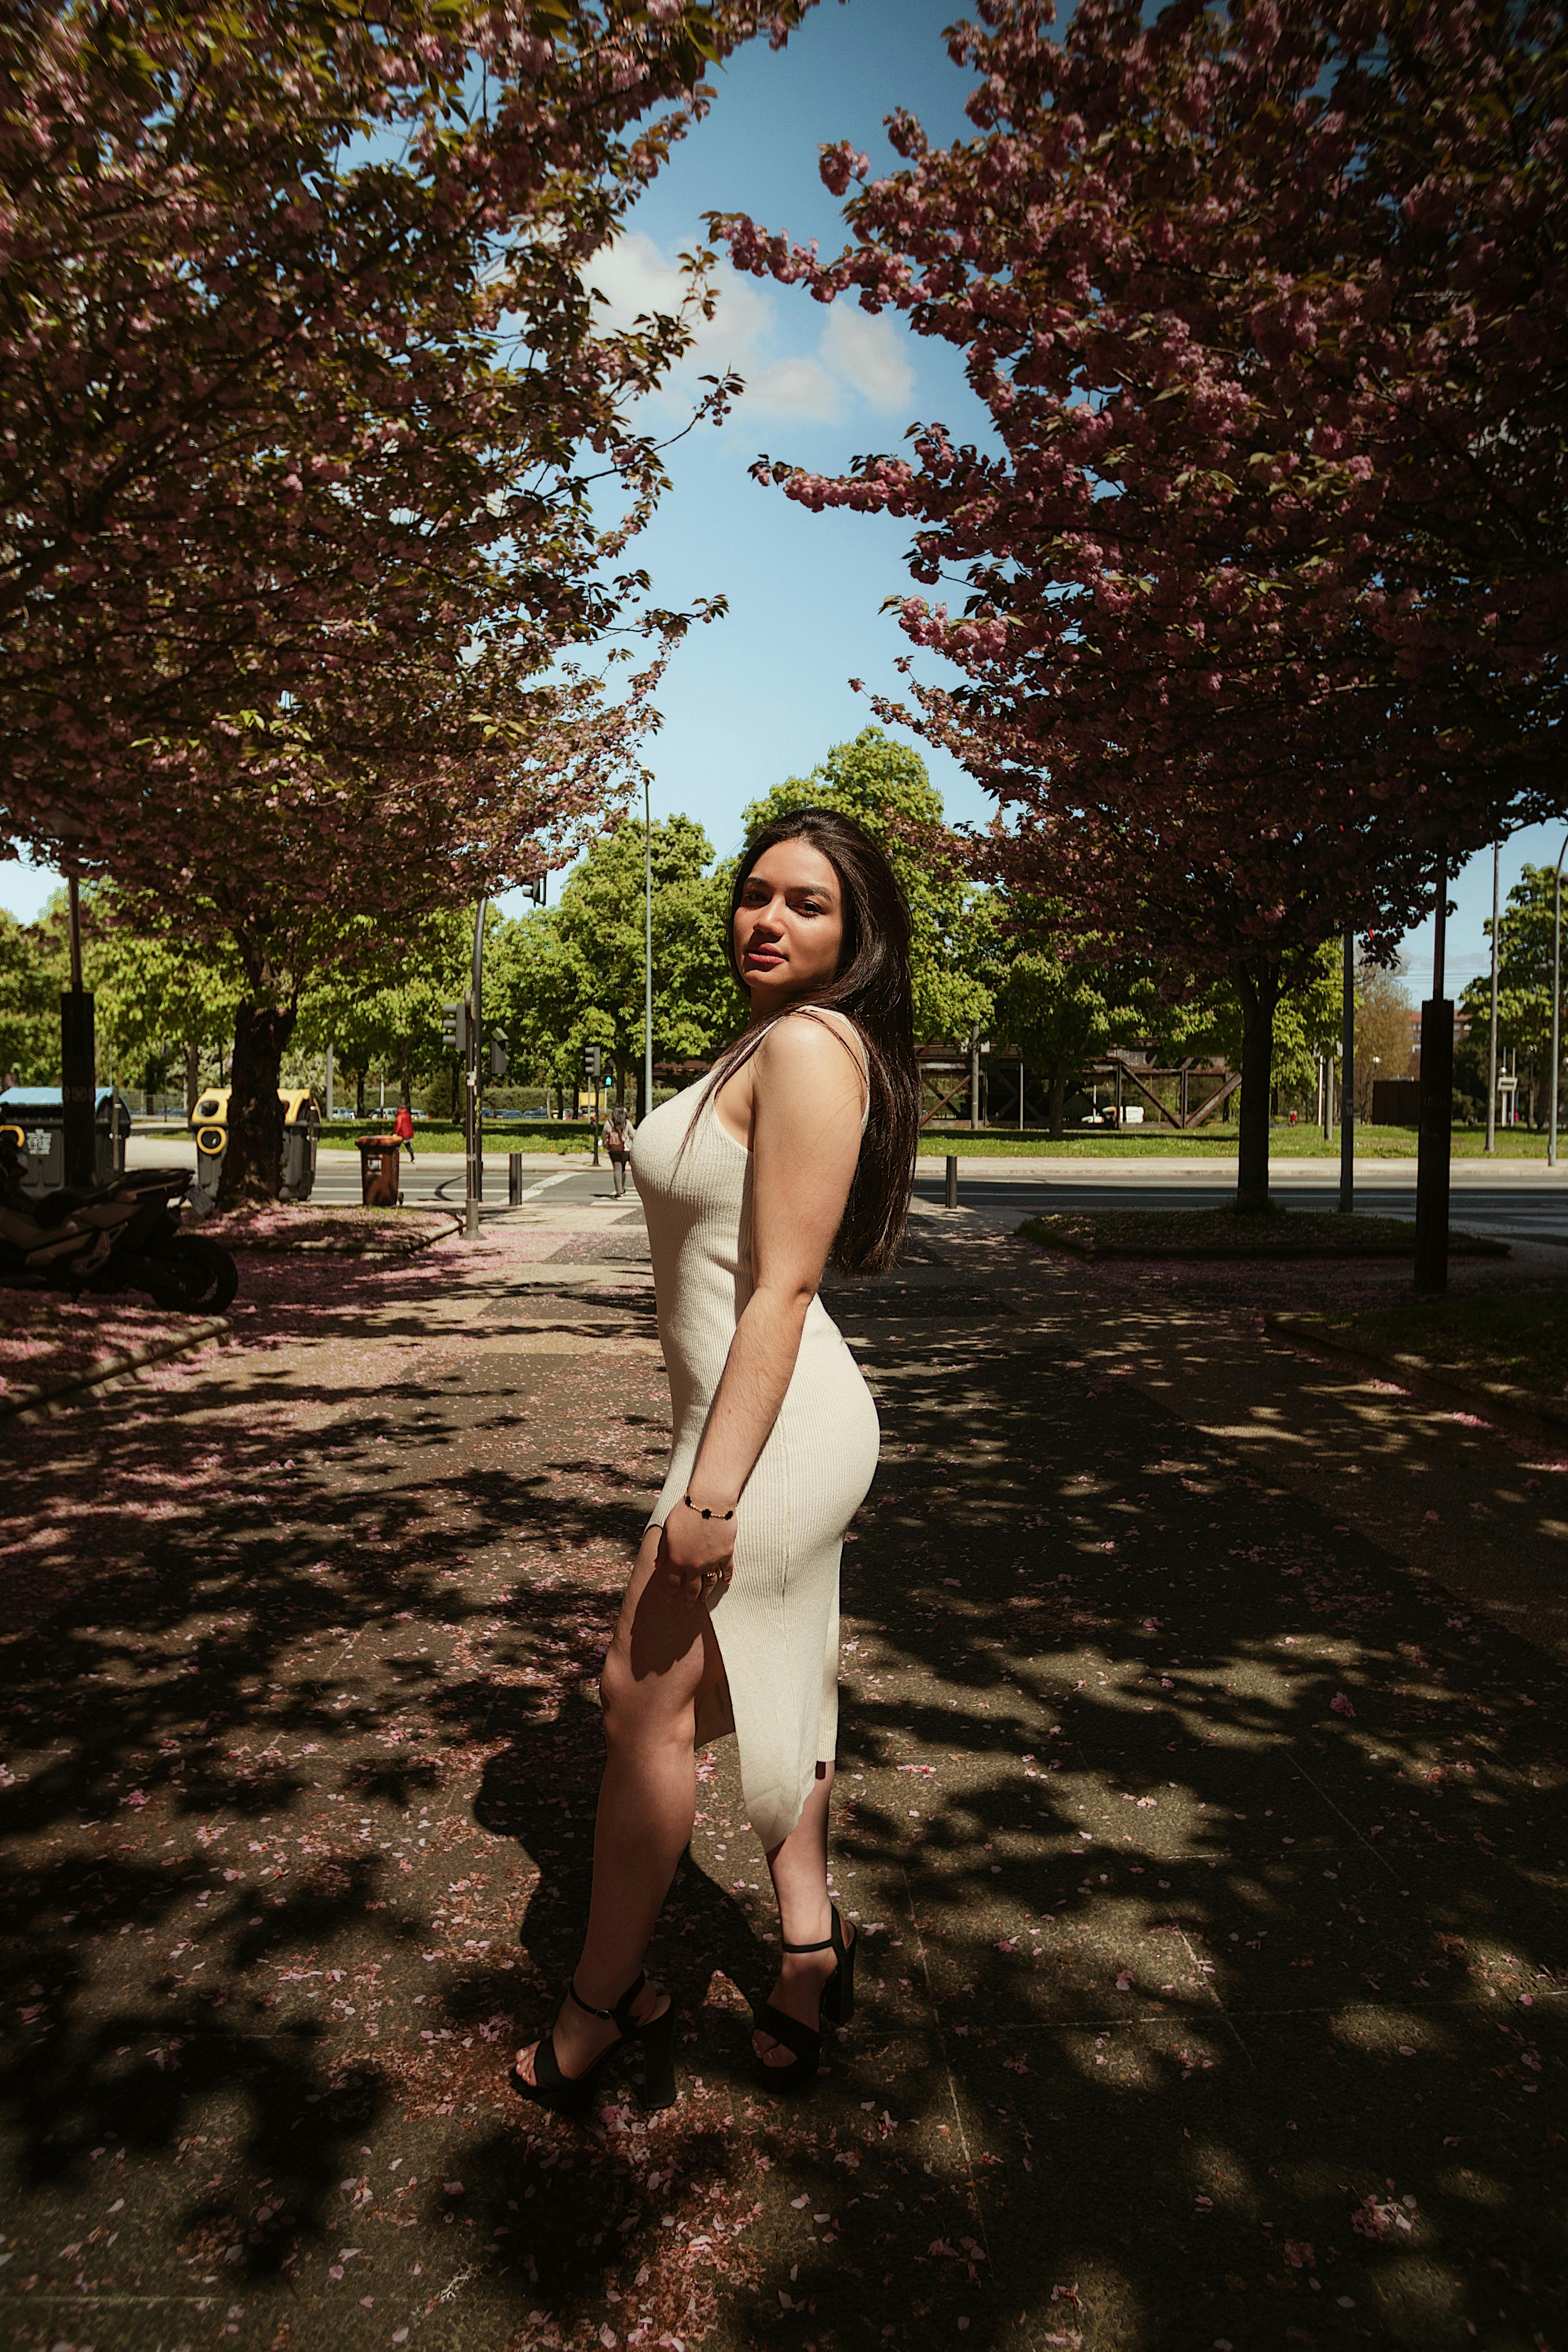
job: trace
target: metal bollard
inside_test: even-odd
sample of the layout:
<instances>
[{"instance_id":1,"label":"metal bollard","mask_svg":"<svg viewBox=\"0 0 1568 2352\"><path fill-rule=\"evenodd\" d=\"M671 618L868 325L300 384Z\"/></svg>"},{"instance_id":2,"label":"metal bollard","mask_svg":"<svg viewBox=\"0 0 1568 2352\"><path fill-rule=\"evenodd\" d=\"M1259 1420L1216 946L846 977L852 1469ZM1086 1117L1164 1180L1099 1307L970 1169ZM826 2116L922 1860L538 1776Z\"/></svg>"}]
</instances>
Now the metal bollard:
<instances>
[{"instance_id":1,"label":"metal bollard","mask_svg":"<svg viewBox=\"0 0 1568 2352\"><path fill-rule=\"evenodd\" d=\"M521 1152L514 1151L508 1154L509 1169L509 1181L508 1190L509 1206L520 1205L523 1192L523 1158Z\"/></svg>"},{"instance_id":2,"label":"metal bollard","mask_svg":"<svg viewBox=\"0 0 1568 2352\"><path fill-rule=\"evenodd\" d=\"M958 1205L958 1156L947 1155L945 1159L945 1195L944 1205L949 1209L955 1209Z\"/></svg>"}]
</instances>

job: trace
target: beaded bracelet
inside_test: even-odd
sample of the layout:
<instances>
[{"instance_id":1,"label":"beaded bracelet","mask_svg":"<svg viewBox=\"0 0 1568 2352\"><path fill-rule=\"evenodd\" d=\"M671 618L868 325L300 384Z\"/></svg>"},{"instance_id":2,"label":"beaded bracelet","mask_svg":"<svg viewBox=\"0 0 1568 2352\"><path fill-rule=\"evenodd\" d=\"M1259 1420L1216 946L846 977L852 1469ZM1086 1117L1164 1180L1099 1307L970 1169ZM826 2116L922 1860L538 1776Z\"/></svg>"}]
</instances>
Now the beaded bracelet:
<instances>
[{"instance_id":1,"label":"beaded bracelet","mask_svg":"<svg viewBox=\"0 0 1568 2352\"><path fill-rule=\"evenodd\" d=\"M722 1512L717 1512L710 1508L701 1507L695 1505L690 1495L687 1493L682 1498L686 1507L697 1512L705 1520L715 1518L722 1520L732 1520L735 1516L734 1508Z\"/></svg>"}]
</instances>

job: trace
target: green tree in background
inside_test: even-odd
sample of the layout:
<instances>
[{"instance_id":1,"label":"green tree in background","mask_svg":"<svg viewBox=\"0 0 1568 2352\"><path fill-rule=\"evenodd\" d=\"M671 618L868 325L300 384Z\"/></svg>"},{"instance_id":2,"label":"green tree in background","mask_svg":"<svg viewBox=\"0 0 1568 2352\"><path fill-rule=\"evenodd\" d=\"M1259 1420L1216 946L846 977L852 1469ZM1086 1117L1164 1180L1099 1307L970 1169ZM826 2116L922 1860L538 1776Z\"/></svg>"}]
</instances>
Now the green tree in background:
<instances>
[{"instance_id":1,"label":"green tree in background","mask_svg":"<svg viewBox=\"0 0 1568 2352\"><path fill-rule=\"evenodd\" d=\"M1415 1010L1397 968L1390 969L1363 959L1356 971L1354 1022L1354 1107L1357 1118L1371 1120L1373 1087L1381 1080L1397 1080L1413 1075L1415 1048ZM1331 1047L1337 1058L1339 1041L1337 1029ZM1481 1088L1481 1111L1484 1118L1485 1081Z\"/></svg>"},{"instance_id":2,"label":"green tree in background","mask_svg":"<svg viewBox=\"0 0 1568 2352\"><path fill-rule=\"evenodd\" d=\"M232 1040L242 981L237 960L184 938L176 925L136 926L126 920L119 896L109 884L83 890L81 910L84 984L94 992L98 1080L140 1087L147 1078L160 1084L170 1064L182 1064L189 1109L200 1089L202 1058L223 1054ZM37 926L26 927L0 913L0 1065L17 1067L25 1083L58 1086L60 1081L60 994L69 984L68 894L61 888L51 895Z\"/></svg>"},{"instance_id":3,"label":"green tree in background","mask_svg":"<svg viewBox=\"0 0 1568 2352\"><path fill-rule=\"evenodd\" d=\"M59 994L69 980L63 935L58 940L41 926L27 926L0 908L0 1080L14 1069L24 1086L59 1084L60 1042Z\"/></svg>"},{"instance_id":4,"label":"green tree in background","mask_svg":"<svg viewBox=\"0 0 1568 2352\"><path fill-rule=\"evenodd\" d=\"M1319 1054L1339 1051L1342 996L1341 947L1330 940L1315 950L1304 978L1280 994L1274 1013L1272 1084L1276 1099L1310 1101L1316 1097ZM1148 1016L1148 1030L1164 1060L1198 1055L1222 1056L1231 1070L1241 1068L1244 1024L1242 1005L1235 985L1222 979L1186 999L1163 1003L1156 999Z\"/></svg>"},{"instance_id":5,"label":"green tree in background","mask_svg":"<svg viewBox=\"0 0 1568 2352\"><path fill-rule=\"evenodd\" d=\"M857 820L887 853L903 888L910 911L916 1042L958 1041L992 1020L992 992L984 975L993 940L981 893L963 873L958 845L945 824L942 800L920 755L870 725L851 741L834 746L810 777L787 779L746 808L743 819L747 842L774 819L805 806L827 807Z\"/></svg>"},{"instance_id":6,"label":"green tree in background","mask_svg":"<svg viewBox=\"0 0 1568 2352\"><path fill-rule=\"evenodd\" d=\"M1549 1114L1555 874L1552 866L1526 865L1510 892L1498 926L1500 1052L1510 1049L1515 1055L1524 1117L1531 1127L1544 1127ZM1459 1010L1469 1018L1469 1036L1461 1059L1468 1070L1480 1059L1471 1091L1479 1092L1483 1118L1488 1081L1484 1064L1489 1049L1490 971L1471 981L1460 995ZM1492 928L1489 917L1483 927L1489 940Z\"/></svg>"},{"instance_id":7,"label":"green tree in background","mask_svg":"<svg viewBox=\"0 0 1568 2352\"><path fill-rule=\"evenodd\" d=\"M344 963L321 969L301 996L293 1045L310 1054L331 1047L342 1068L355 1076L358 1114L363 1114L364 1080L373 1067L395 1073L401 1100L411 1104L415 1080L436 1069L443 1058L442 1007L464 996L470 985L474 916L466 908L441 908L419 921L409 940L377 951L374 923L364 918ZM505 927L503 918L492 907L486 914L486 952Z\"/></svg>"},{"instance_id":8,"label":"green tree in background","mask_svg":"<svg viewBox=\"0 0 1568 2352\"><path fill-rule=\"evenodd\" d=\"M1059 951L1065 910L1035 904L1028 908L1023 928L999 936L1006 953L996 974L993 1026L996 1038L1019 1049L1026 1069L1047 1094L1050 1135L1058 1139L1064 1133L1066 1099L1070 1087L1082 1081L1089 1065L1112 1045L1127 1044L1142 1034L1154 995L1151 982L1121 966L1067 961Z\"/></svg>"},{"instance_id":9,"label":"green tree in background","mask_svg":"<svg viewBox=\"0 0 1568 2352\"><path fill-rule=\"evenodd\" d=\"M986 971L994 997L994 1038L1020 1049L1027 1072L1047 1093L1052 1137L1064 1131L1066 1097L1075 1084L1086 1084L1089 1065L1118 1047L1149 1047L1161 1067L1192 1059L1222 1058L1232 1070L1239 1066L1243 1015L1234 987L1221 981L1173 998L1163 992L1151 968L1092 952L1094 944L1061 901L997 892L977 904L969 919L977 930L989 929L992 945ZM1339 950L1331 945L1321 951L1306 982L1279 1002L1275 1028L1275 1084L1281 1097L1311 1100L1316 1093L1319 1052L1337 1045L1340 1010Z\"/></svg>"},{"instance_id":10,"label":"green tree in background","mask_svg":"<svg viewBox=\"0 0 1568 2352\"><path fill-rule=\"evenodd\" d=\"M188 1116L201 1090L201 1066L205 1057L222 1061L231 1049L238 1010L244 996L244 976L237 954L182 935L177 923L132 924L124 920L111 885L84 894L84 981L96 992L95 1026L100 1079L111 1066L121 1084L161 1079L172 1064L181 1066Z\"/></svg>"},{"instance_id":11,"label":"green tree in background","mask_svg":"<svg viewBox=\"0 0 1568 2352\"><path fill-rule=\"evenodd\" d=\"M578 1082L584 1046L597 1043L623 1087L637 1078L643 1058L645 988L644 834L640 824L626 820L595 841L563 888L559 906L502 926L489 961L486 1003L508 1028L514 1063L566 1089ZM710 1058L741 1024L743 1010L723 952L724 879L712 872L712 846L700 824L677 814L652 827L654 1049L658 1060Z\"/></svg>"}]
</instances>

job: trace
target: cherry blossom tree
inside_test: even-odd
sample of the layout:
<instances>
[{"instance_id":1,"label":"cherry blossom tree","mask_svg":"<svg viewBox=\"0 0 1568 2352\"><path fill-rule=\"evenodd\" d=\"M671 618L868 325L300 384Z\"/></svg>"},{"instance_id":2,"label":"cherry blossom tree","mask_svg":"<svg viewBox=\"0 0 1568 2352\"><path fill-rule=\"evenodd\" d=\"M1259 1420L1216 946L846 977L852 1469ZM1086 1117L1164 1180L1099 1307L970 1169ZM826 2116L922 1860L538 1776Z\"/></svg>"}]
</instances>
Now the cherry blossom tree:
<instances>
[{"instance_id":1,"label":"cherry blossom tree","mask_svg":"<svg viewBox=\"0 0 1568 2352\"><path fill-rule=\"evenodd\" d=\"M592 289L593 266L683 130L709 103L704 68L762 30L781 42L810 1L383 0L347 13L329 0L23 1L0 25L0 802L9 838L234 939L252 992L238 1022L227 1189L273 1190L276 1065L309 970L356 915L402 922L517 876L602 799L648 715L648 672L622 711L555 668L563 653L630 624L649 585L629 552L665 482L637 404L689 344L707 292L696 256L685 310L610 328ZM668 648L679 617L640 611ZM712 382L704 405L721 414L733 385Z\"/></svg>"},{"instance_id":2,"label":"cherry blossom tree","mask_svg":"<svg viewBox=\"0 0 1568 2352\"><path fill-rule=\"evenodd\" d=\"M1229 11L1085 0L1058 40L1046 0L984 0L982 25L955 27L951 54L976 75L973 140L938 151L907 113L889 123L907 169L878 180L847 146L824 152L823 178L847 203L854 241L832 262L738 218L714 221L740 267L884 310L961 350L991 431L968 444L937 423L913 429L909 457L868 457L837 479L763 458L755 470L803 504L908 517L917 583L963 583L963 609L917 594L900 607L907 635L964 673L957 689L910 682L921 728L966 761L1005 813L989 856L1014 887L1066 898L1089 933L1163 966L1171 991L1228 978L1245 1013L1238 1207L1266 1208L1273 1011L1347 922L1393 939L1431 903L1437 864L1561 802L1568 468L1559 425L1568 391L1568 309L1562 273L1565 76L1557 11L1429 0L1236 0Z\"/></svg>"},{"instance_id":3,"label":"cherry blossom tree","mask_svg":"<svg viewBox=\"0 0 1568 2352\"><path fill-rule=\"evenodd\" d=\"M325 727L321 705L299 730L286 711L247 729L245 759L204 765L182 744L152 776L165 795L184 861L171 872L159 838L131 837L114 858L120 899L132 923L176 919L194 940L230 943L247 983L236 1017L228 1133L220 1202L275 1195L282 1139L277 1076L308 985L320 975L391 969L414 953L432 911L477 902L510 881L561 863L643 777L637 748L658 716L650 699L667 657L662 650L613 698L597 677L563 675L535 686L509 677L505 661L482 656L446 681L411 663L404 679L379 681L378 725L357 742L349 711ZM397 757L390 758L381 730L402 713Z\"/></svg>"}]
</instances>

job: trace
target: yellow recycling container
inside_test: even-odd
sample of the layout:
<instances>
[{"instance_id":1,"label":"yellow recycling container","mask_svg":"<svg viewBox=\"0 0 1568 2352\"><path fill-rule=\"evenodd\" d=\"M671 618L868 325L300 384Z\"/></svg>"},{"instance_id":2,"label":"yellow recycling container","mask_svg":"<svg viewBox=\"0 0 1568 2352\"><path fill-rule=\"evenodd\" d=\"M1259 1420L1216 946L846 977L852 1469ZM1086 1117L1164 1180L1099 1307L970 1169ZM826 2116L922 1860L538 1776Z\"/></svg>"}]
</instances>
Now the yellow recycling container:
<instances>
[{"instance_id":1,"label":"yellow recycling container","mask_svg":"<svg viewBox=\"0 0 1568 2352\"><path fill-rule=\"evenodd\" d=\"M301 1201L310 1197L316 1171L320 1116L312 1091L307 1088L279 1089L279 1098L285 1111L280 1187L285 1200ZM206 1089L198 1099L189 1121L197 1145L197 1188L216 1199L226 1145L230 1087Z\"/></svg>"}]
</instances>

